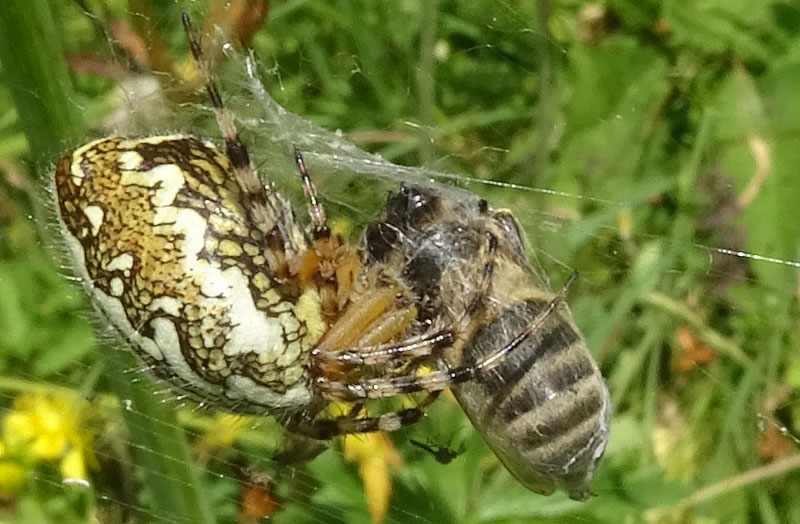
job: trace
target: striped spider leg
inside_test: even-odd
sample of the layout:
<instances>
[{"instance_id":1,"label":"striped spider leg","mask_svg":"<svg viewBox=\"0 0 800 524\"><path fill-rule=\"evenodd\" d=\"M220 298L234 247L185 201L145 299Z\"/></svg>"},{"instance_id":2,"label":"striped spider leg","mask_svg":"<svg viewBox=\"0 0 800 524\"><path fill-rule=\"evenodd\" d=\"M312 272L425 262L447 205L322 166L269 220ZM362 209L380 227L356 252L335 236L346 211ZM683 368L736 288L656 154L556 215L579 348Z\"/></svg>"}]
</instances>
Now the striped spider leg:
<instances>
[{"instance_id":1,"label":"striped spider leg","mask_svg":"<svg viewBox=\"0 0 800 524\"><path fill-rule=\"evenodd\" d=\"M538 328L542 325L565 298L567 293L577 277L577 273L573 273L559 292L552 298L544 309L519 333L508 342L474 364L436 370L423 375L410 374L387 378L376 378L352 383L328 382L323 376L316 379L316 387L333 398L350 401L385 397L422 391L438 391L459 383L470 380L477 375L498 365L506 355L517 347ZM458 335L452 327L429 336L408 342L365 349L361 356L364 361L379 363L410 354L414 356L427 356L440 347L440 340L455 341ZM420 351L420 347L427 348L427 353Z\"/></svg>"},{"instance_id":2,"label":"striped spider leg","mask_svg":"<svg viewBox=\"0 0 800 524\"><path fill-rule=\"evenodd\" d=\"M311 278L316 281L320 292L323 312L328 319L336 317L348 294L352 277L359 264L354 251L346 248L338 235L332 235L327 225L323 207L318 202L315 189L306 171L302 157L297 153L296 158L305 194L309 202L309 214L313 222L310 241L298 225L289 202L274 188L271 182L264 184L253 166L247 147L240 138L238 130L230 112L225 106L212 74L211 65L206 59L188 13L183 12L182 20L191 52L213 107L218 125L225 141L227 155L231 164L231 171L245 198L245 210L254 225L260 230L269 249L265 254L271 274L279 281L291 289L296 289ZM307 243L311 245L311 249L306 248Z\"/></svg>"}]
</instances>

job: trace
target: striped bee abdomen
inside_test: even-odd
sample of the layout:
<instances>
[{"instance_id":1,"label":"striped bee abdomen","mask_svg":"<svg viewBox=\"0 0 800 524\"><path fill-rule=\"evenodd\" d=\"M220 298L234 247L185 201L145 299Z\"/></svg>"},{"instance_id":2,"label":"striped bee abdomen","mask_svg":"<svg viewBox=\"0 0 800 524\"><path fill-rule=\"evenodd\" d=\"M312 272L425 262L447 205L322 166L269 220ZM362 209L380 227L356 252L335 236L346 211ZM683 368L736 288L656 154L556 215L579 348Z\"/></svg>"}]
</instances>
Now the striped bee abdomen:
<instances>
[{"instance_id":1,"label":"striped bee abdomen","mask_svg":"<svg viewBox=\"0 0 800 524\"><path fill-rule=\"evenodd\" d=\"M536 329L493 368L477 376L475 380L453 387L456 396L475 426L481 428L484 438L510 472L531 490L546 494L561 486L572 498L583 500L592 495L588 484L607 443L610 413L609 393L600 373L572 319L567 306L562 304ZM549 299L537 297L510 306L500 312L494 320L478 328L463 348L462 358L465 363L477 362L501 348L525 329L548 305Z\"/></svg>"}]
</instances>

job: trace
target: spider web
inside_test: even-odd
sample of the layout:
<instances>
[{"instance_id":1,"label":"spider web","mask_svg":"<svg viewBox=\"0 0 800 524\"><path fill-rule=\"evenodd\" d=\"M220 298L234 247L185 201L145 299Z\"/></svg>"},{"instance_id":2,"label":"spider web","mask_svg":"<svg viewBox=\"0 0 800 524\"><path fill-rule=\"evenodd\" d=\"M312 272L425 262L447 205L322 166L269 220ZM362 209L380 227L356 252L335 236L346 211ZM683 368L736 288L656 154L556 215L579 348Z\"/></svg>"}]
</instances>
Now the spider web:
<instances>
[{"instance_id":1,"label":"spider web","mask_svg":"<svg viewBox=\"0 0 800 524\"><path fill-rule=\"evenodd\" d=\"M785 355L797 340L786 323L792 316L776 317L771 349L758 348L749 317L764 318L746 304L783 304L796 313L796 286L800 257L763 243L756 249L724 196L732 183L721 165L700 161L711 147L700 131L695 146L675 144L676 155L684 154L686 170L702 171L702 180L682 191L696 191L712 201L682 213L673 213L681 182L641 173L637 184L590 194L556 176L510 176L504 156L519 154L518 169L527 174L543 160L520 153L519 145L451 147L426 159L425 167L405 167L358 147L341 131L332 131L284 108L277 100L289 79L281 62L264 64L261 54L236 53L219 40L227 59L220 74L223 94L234 113L260 173L290 196L300 217L304 206L291 155L293 147L302 151L330 217L356 241L362 226L378 216L387 192L403 184L427 185L456 200L487 198L493 207L509 207L525 229L532 263L558 287L575 268L582 274L568 301L611 386L615 412L608 452L594 485L598 497L581 505L559 494L546 498L527 492L499 467L454 403L440 400L423 421L394 439L407 465L394 471L393 492L385 522L614 522L619 515L642 515L646 509L670 505L702 492L698 486L720 486L719 478L748 485L760 474L752 453L739 449L704 462L698 451L715 449L705 441L695 447L682 436L702 434L690 410L706 410L714 436L745 426L751 446L769 428L774 428L796 448L800 445L789 422L799 403L782 381L782 371L792 361ZM222 521L234 521L241 487L260 487L259 482L234 476L239 467L268 471L278 485L281 507L269 517L276 522L370 522L355 465L347 464L337 444L306 466L278 466L269 460L280 433L269 420L246 421L241 439L227 452L217 452L199 468ZM451 42L450 54L489 53L501 61L510 52L504 41L527 44L534 59L513 65L544 75L540 41L561 45L539 29L530 9L497 0L490 4L497 16L479 25L481 42L462 49ZM209 105L187 103L168 116L169 124L135 123L149 134L178 128L216 137ZM180 425L153 419L148 413L139 412L141 432L187 432L191 441L202 441L209 413L187 405ZM123 507L139 521L192 522L186 515L154 513L146 498L122 498L117 491L96 491L102 505ZM714 359L681 373L670 366L693 344L714 349ZM609 138L625 138L619 126L640 118L634 96L630 106L607 118ZM439 464L408 440L465 450L449 464ZM405 121L397 126L403 134L447 139L448 132L425 122ZM664 458L699 469L684 481L664 479ZM570 121L550 116L554 131L542 140L546 144L578 132L562 128ZM304 2L276 6L270 17L302 26L290 13ZM417 13L403 2L384 4L391 16L413 18ZM585 153L587 170L591 170L593 152L580 152L581 139L575 138L557 156ZM160 389L156 393L169 407L185 406L171 391ZM170 479L170 472L155 472L123 455L133 470ZM403 159L403 141L382 148L383 155ZM676 336L666 339L644 328L665 323ZM718 408L685 403L690 395L707 396ZM762 474L783 483L792 467ZM133 450L143 445L132 434L117 437ZM177 465L195 464L195 457L162 456ZM38 479L45 484L63 485L61 477L40 473ZM369 72L357 67L351 73L353 82L369 80ZM688 220L682 235L664 223L672 220ZM525 118L548 118L544 103ZM132 120L143 118L146 105L136 101ZM133 381L145 380L134 365L125 374ZM631 402L631 391L649 395L639 406ZM352 52L357 65L368 50L357 46ZM440 22L448 24L452 6L443 6ZM511 119L501 109L485 118ZM699 294L690 292L691 283L703 284ZM682 327L688 331L683 347L678 338ZM64 488L73 491L83 483L75 480ZM767 496L755 489L746 493L755 498ZM406 80L408 92L418 88L413 80ZM102 447L110 461L121 459ZM309 90L326 89L321 80ZM501 168L503 175L495 178L492 167ZM128 398L121 405L135 410ZM726 457L741 459L720 465ZM740 409L723 410L725 403Z\"/></svg>"}]
</instances>

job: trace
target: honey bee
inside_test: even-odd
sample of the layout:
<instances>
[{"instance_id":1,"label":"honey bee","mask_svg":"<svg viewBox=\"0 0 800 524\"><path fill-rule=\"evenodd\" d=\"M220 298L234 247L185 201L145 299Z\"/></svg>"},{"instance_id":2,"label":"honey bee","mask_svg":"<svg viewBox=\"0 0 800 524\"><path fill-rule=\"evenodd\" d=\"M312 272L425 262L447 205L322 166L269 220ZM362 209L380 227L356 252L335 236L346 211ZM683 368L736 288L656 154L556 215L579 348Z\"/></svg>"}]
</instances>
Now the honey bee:
<instances>
[{"instance_id":1,"label":"honey bee","mask_svg":"<svg viewBox=\"0 0 800 524\"><path fill-rule=\"evenodd\" d=\"M560 486L578 500L589 496L588 484L608 438L609 395L563 300L568 286L555 295L529 266L513 216L481 204L477 209L422 188L404 188L389 197L383 217L366 228L360 245L351 245L332 232L301 153L294 154L308 209L308 226L301 224L288 201L270 182L261 179L217 88L188 15L183 15L184 28L226 144L223 152L211 141L187 135L101 138L62 155L53 175L53 194L60 227L72 265L97 312L154 375L203 404L236 412L272 415L288 429L319 440L341 434L394 430L417 421L442 390L452 387L468 415L509 470L530 489L545 494ZM361 416L372 400L419 392L426 395L417 406ZM352 408L343 415L331 414L330 406L345 402Z\"/></svg>"},{"instance_id":2,"label":"honey bee","mask_svg":"<svg viewBox=\"0 0 800 524\"><path fill-rule=\"evenodd\" d=\"M554 294L541 276L529 265L518 225L509 211L490 209L484 200L475 205L444 198L427 188L407 186L389 197L383 219L368 226L364 235L367 268L380 269L405 283L414 295L418 314L415 330L422 333L452 329L454 340L433 353L441 368L467 371L471 379L454 383L451 387L461 407L504 465L523 484L534 492L548 494L561 487L573 498L582 501L591 495L589 484L608 441L611 406L608 389L562 297L575 278L574 273L560 293Z\"/></svg>"}]
</instances>

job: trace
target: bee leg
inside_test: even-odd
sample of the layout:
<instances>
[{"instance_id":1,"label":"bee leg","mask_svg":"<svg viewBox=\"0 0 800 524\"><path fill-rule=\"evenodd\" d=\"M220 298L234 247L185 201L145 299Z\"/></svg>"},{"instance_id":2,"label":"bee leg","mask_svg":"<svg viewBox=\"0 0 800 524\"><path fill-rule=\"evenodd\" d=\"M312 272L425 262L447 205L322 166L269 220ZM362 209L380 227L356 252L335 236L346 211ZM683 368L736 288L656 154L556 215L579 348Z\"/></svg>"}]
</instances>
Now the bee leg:
<instances>
[{"instance_id":1,"label":"bee leg","mask_svg":"<svg viewBox=\"0 0 800 524\"><path fill-rule=\"evenodd\" d=\"M439 369L424 375L409 374L388 378L378 378L362 380L357 382L337 382L329 381L324 377L317 377L314 381L314 387L327 398L350 401L368 398L378 398L422 391L432 392L446 389L452 385L467 381L501 363L507 354L512 351L545 322L545 321L564 299L569 289L577 277L577 273L573 273L569 278L559 293L552 298L546 308L537 315L522 331L506 344L474 364L445 369Z\"/></svg>"}]
</instances>

